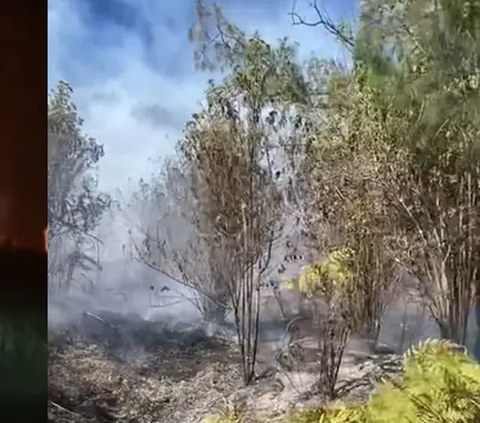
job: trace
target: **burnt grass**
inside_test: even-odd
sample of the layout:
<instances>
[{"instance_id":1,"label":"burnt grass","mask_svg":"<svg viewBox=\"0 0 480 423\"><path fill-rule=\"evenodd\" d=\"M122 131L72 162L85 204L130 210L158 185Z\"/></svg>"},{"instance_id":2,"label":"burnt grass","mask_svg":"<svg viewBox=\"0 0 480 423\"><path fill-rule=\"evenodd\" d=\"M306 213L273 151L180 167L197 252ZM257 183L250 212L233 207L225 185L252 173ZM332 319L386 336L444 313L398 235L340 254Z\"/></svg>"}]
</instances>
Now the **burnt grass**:
<instances>
[{"instance_id":1,"label":"burnt grass","mask_svg":"<svg viewBox=\"0 0 480 423\"><path fill-rule=\"evenodd\" d=\"M279 422L292 404L303 406L317 406L319 400L315 394L305 396L317 375L317 350L314 345L302 345L301 356L296 358L292 368L287 369L277 362L270 342L260 342L257 371L262 377L249 387L244 387L242 382L239 351L235 343L219 336L212 336L201 325L173 324L166 318L161 321L148 321L135 314L120 314L111 312L85 313L77 321L66 329L49 333L48 396L48 414L50 422L61 423L99 422L152 423L163 422L180 423L201 422L204 418L225 406L226 402L254 405L255 418L262 416L273 422L272 410L276 409ZM382 354L376 358L349 354L345 356L341 383L354 401L363 400L375 389L376 382L390 373L398 373L398 357ZM394 360L394 370L383 369L383 364ZM271 333L269 320L262 323L264 331Z\"/></svg>"},{"instance_id":2,"label":"burnt grass","mask_svg":"<svg viewBox=\"0 0 480 423\"><path fill-rule=\"evenodd\" d=\"M174 415L184 402L191 402L186 394L175 391L176 387L181 387L191 384L195 393L201 398L203 381L206 373L215 370L218 374L219 384L239 361L235 349L224 340L210 336L201 328L184 325L168 325L163 322L147 321L138 316L105 312L96 314L84 313L81 319L66 330L51 333L49 340L49 378L48 382L49 422L76 421L102 422L119 421L139 422L158 421L177 421ZM209 387L203 386L203 393L207 392ZM145 395L138 395L142 390L146 390Z\"/></svg>"}]
</instances>

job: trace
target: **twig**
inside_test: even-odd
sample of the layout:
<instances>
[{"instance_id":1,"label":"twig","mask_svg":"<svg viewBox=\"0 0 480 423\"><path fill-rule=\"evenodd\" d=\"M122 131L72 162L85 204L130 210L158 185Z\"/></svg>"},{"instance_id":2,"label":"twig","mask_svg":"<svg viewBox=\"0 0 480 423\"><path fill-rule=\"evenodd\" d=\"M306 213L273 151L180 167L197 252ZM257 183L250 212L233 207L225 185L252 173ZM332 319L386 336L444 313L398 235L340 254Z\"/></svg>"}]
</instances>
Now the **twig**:
<instances>
[{"instance_id":1,"label":"twig","mask_svg":"<svg viewBox=\"0 0 480 423\"><path fill-rule=\"evenodd\" d=\"M173 302L166 304L151 304L150 307L153 308L163 308L172 306L178 304L179 304L183 301L178 300L180 301Z\"/></svg>"},{"instance_id":2,"label":"twig","mask_svg":"<svg viewBox=\"0 0 480 423\"><path fill-rule=\"evenodd\" d=\"M95 319L108 326L114 329L116 329L118 328L114 325L108 322L99 316L87 311L84 311L84 315L88 316Z\"/></svg>"},{"instance_id":3,"label":"twig","mask_svg":"<svg viewBox=\"0 0 480 423\"><path fill-rule=\"evenodd\" d=\"M49 399L49 403L56 408L62 411L78 417L82 417L81 415L65 408L54 402L50 400Z\"/></svg>"},{"instance_id":4,"label":"twig","mask_svg":"<svg viewBox=\"0 0 480 423\"><path fill-rule=\"evenodd\" d=\"M311 5L315 12L317 16L317 20L313 21L307 21L299 15L296 11L297 1L294 1L291 12L288 14L290 17L293 25L302 25L312 27L322 26L331 34L335 36L349 51L352 51L354 47L354 41L344 34L342 32L339 26L335 25L329 16L325 13L321 11L317 0L314 0Z\"/></svg>"},{"instance_id":5,"label":"twig","mask_svg":"<svg viewBox=\"0 0 480 423\"><path fill-rule=\"evenodd\" d=\"M335 395L338 397L344 396L351 392L355 389L366 386L370 386L371 382L368 378L369 374L357 378L346 381L340 386L335 390Z\"/></svg>"}]
</instances>

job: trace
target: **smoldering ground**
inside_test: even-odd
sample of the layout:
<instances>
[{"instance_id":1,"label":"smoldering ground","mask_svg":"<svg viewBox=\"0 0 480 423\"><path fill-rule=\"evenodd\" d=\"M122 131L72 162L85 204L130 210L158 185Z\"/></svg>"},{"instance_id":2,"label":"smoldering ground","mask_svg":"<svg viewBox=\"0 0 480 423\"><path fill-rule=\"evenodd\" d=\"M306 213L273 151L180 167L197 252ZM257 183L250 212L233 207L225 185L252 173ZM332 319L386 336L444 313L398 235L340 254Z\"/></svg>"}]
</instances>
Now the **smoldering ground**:
<instances>
[{"instance_id":1,"label":"smoldering ground","mask_svg":"<svg viewBox=\"0 0 480 423\"><path fill-rule=\"evenodd\" d=\"M208 335L194 306L185 300L186 290L134 263L105 263L99 283L89 289L74 286L67 292L52 294L49 299L49 419L55 421L177 421L172 415L182 403L188 400L193 393L187 394L174 385L200 377L194 385L202 384L202 371L221 368L234 362L233 352L225 342Z\"/></svg>"},{"instance_id":2,"label":"smoldering ground","mask_svg":"<svg viewBox=\"0 0 480 423\"><path fill-rule=\"evenodd\" d=\"M285 323L276 297L268 287L263 292L258 372L263 377L248 388L242 387L239 354L235 344L235 333L231 318L222 326L207 325L202 321L200 313L188 299L192 292L141 264L123 260L104 264L101 276L94 286L74 286L67 292L52 294L49 299L49 420L55 422L67 421L92 422L129 421L154 422L198 422L228 401L256 404L252 407L258 415L276 408L279 416L293 404L302 404L306 388L315 380L314 366L304 365L285 370L277 361L278 353L285 343ZM397 354L419 339L439 336L436 327L423 308L401 301L389 307L383 319L380 340L389 356L381 361L394 362ZM367 340L356 337L350 342L339 379L363 378L366 371L385 377L376 362L379 358L369 348ZM299 299L294 293L281 289L280 296L284 312L294 314ZM368 358L359 363L351 358L363 353ZM309 329L303 328L307 339Z\"/></svg>"}]
</instances>

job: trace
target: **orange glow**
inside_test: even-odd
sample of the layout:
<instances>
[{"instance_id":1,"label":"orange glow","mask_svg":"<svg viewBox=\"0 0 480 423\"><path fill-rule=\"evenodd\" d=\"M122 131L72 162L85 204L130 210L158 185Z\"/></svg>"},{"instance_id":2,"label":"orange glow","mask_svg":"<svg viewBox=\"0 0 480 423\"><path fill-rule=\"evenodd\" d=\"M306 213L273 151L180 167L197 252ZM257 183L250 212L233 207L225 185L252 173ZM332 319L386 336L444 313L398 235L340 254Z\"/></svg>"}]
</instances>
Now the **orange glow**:
<instances>
[{"instance_id":1,"label":"orange glow","mask_svg":"<svg viewBox=\"0 0 480 423\"><path fill-rule=\"evenodd\" d=\"M45 128L46 116L47 93L45 89L46 73L46 66L41 66L27 78L25 75L34 63L44 63L45 53L41 48L33 47L32 40L40 39L45 33L45 23L34 14L46 6L39 2L36 9L25 15L23 7L9 7L4 10L1 28L3 40L7 40L7 35L15 33L15 37L9 37L7 42L2 43L2 53L9 58L8 66L3 66L1 81L4 97L10 99L1 106L0 121L1 136L0 145L0 242L14 248L45 252L45 231L47 220L47 153L46 132L40 128ZM24 6L20 1L17 6Z\"/></svg>"}]
</instances>

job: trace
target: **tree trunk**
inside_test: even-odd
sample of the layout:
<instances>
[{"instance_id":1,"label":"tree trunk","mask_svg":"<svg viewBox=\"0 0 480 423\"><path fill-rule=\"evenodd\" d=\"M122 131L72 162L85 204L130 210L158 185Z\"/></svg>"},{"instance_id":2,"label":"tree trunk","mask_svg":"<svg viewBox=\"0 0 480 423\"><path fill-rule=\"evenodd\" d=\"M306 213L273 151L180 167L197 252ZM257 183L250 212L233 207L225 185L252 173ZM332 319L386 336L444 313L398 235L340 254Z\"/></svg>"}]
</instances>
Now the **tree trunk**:
<instances>
[{"instance_id":1,"label":"tree trunk","mask_svg":"<svg viewBox=\"0 0 480 423\"><path fill-rule=\"evenodd\" d=\"M475 343L474 347L473 354L477 361L480 362L480 280L478 280L476 285L475 310L476 332L475 338Z\"/></svg>"},{"instance_id":2,"label":"tree trunk","mask_svg":"<svg viewBox=\"0 0 480 423\"><path fill-rule=\"evenodd\" d=\"M444 321L446 322L437 322L439 328L440 334L441 339L452 341L457 344L462 345L463 343L463 332L464 332L463 328L453 322Z\"/></svg>"},{"instance_id":3,"label":"tree trunk","mask_svg":"<svg viewBox=\"0 0 480 423\"><path fill-rule=\"evenodd\" d=\"M452 331L450 331L448 323L442 322L438 322L438 325L441 339L449 340L451 338L450 333Z\"/></svg>"}]
</instances>

